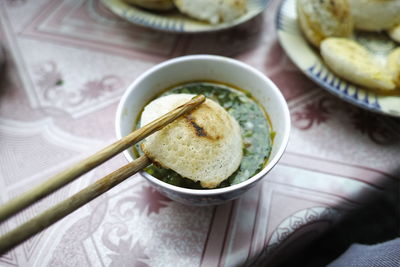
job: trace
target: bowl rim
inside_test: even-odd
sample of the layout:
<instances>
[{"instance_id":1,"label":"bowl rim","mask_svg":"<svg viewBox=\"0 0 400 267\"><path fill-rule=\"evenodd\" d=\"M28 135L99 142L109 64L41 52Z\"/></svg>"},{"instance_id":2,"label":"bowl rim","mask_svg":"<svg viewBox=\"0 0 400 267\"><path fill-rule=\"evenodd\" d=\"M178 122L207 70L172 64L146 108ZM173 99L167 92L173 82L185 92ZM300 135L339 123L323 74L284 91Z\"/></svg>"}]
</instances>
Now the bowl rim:
<instances>
[{"instance_id":1,"label":"bowl rim","mask_svg":"<svg viewBox=\"0 0 400 267\"><path fill-rule=\"evenodd\" d=\"M116 133L118 139L122 139L121 129L122 125L121 120L126 102L129 96L141 82L149 76L168 66L189 61L224 61L229 64L232 64L245 69L251 72L265 82L268 88L275 93L283 110L284 126L287 130L283 134L282 143L275 155L272 159L270 158L264 168L259 172L250 178L237 184L222 188L208 189L193 189L185 188L169 184L160 180L144 171L140 171L139 173L151 182L163 188L182 194L188 195L207 196L223 194L245 188L259 181L264 176L275 166L282 156L288 144L291 128L291 122L289 109L286 101L278 87L264 74L255 68L241 61L223 56L201 54L199 55L190 55L178 57L167 60L152 67L137 77L128 87L122 96L120 100L117 108L115 125ZM134 160L128 150L124 150L123 153L126 159L130 162Z\"/></svg>"}]
</instances>

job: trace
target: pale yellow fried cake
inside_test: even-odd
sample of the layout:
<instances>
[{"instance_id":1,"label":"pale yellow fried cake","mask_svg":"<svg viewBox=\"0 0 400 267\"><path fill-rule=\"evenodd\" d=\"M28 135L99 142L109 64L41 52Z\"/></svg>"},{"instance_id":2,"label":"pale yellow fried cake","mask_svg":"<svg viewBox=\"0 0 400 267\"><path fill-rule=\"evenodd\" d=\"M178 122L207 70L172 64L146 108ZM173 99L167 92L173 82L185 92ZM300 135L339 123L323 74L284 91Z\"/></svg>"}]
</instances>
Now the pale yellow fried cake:
<instances>
[{"instance_id":1,"label":"pale yellow fried cake","mask_svg":"<svg viewBox=\"0 0 400 267\"><path fill-rule=\"evenodd\" d=\"M392 74L393 80L397 87L397 89L400 89L400 47L399 47L395 49L388 55L388 57L387 61L389 70Z\"/></svg>"},{"instance_id":2,"label":"pale yellow fried cake","mask_svg":"<svg viewBox=\"0 0 400 267\"><path fill-rule=\"evenodd\" d=\"M359 44L352 40L344 38L327 38L322 42L320 47L322 56L327 66L340 77L356 84L372 89L387 90L391 90L395 89L395 85L392 79L392 75L372 54Z\"/></svg>"},{"instance_id":3,"label":"pale yellow fried cake","mask_svg":"<svg viewBox=\"0 0 400 267\"><path fill-rule=\"evenodd\" d=\"M400 0L349 0L349 4L350 4L356 29L373 31L377 31L389 29L400 23Z\"/></svg>"},{"instance_id":4,"label":"pale yellow fried cake","mask_svg":"<svg viewBox=\"0 0 400 267\"><path fill-rule=\"evenodd\" d=\"M131 4L136 5L140 7L152 10L162 11L165 10L170 10L174 8L175 8L174 4L172 0L123 0L126 2Z\"/></svg>"},{"instance_id":5,"label":"pale yellow fried cake","mask_svg":"<svg viewBox=\"0 0 400 267\"><path fill-rule=\"evenodd\" d=\"M391 28L388 32L390 37L397 42L399 42L400 44L400 24L397 25Z\"/></svg>"},{"instance_id":6,"label":"pale yellow fried cake","mask_svg":"<svg viewBox=\"0 0 400 267\"><path fill-rule=\"evenodd\" d=\"M174 0L176 7L183 13L193 18L209 22L209 23L214 24L232 21L242 15L246 12L247 0Z\"/></svg>"},{"instance_id":7,"label":"pale yellow fried cake","mask_svg":"<svg viewBox=\"0 0 400 267\"><path fill-rule=\"evenodd\" d=\"M297 0L297 12L301 28L307 40L317 47L319 47L321 41L328 37L347 37L351 36L353 29L353 23L350 8L347 0Z\"/></svg>"},{"instance_id":8,"label":"pale yellow fried cake","mask_svg":"<svg viewBox=\"0 0 400 267\"><path fill-rule=\"evenodd\" d=\"M217 103L208 98L203 104L189 114L183 116L165 127L161 130L146 138L142 145L142 149L147 156L154 162L166 168L171 169L183 176L194 181L200 181L201 185L206 188L214 188L236 171L238 168L242 159L242 141L240 127L237 121L223 108ZM158 98L148 104L145 108L141 116L141 127L158 117L183 104L191 99L195 95L185 94L173 94Z\"/></svg>"}]
</instances>

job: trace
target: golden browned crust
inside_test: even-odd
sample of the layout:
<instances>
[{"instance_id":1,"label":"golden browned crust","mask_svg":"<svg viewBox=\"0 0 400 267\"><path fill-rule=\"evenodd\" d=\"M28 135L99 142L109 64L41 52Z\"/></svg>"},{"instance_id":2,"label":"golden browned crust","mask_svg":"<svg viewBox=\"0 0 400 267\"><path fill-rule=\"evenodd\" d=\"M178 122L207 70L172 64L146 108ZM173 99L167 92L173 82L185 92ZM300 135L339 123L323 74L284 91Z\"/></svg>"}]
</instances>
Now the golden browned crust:
<instances>
[{"instance_id":1,"label":"golden browned crust","mask_svg":"<svg viewBox=\"0 0 400 267\"><path fill-rule=\"evenodd\" d=\"M347 0L297 0L297 10L300 26L307 40L317 48L323 40L328 37L347 37L351 36L353 29L353 23L349 4L348 4Z\"/></svg>"}]
</instances>

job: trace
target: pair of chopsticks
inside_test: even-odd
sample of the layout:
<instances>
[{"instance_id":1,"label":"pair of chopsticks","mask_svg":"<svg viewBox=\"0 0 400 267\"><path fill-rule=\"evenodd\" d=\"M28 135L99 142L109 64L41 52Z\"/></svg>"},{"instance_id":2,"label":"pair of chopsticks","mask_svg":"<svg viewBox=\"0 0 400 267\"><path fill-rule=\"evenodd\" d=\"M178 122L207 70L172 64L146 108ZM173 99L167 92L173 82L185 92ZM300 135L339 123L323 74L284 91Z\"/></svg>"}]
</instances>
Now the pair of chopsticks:
<instances>
[{"instance_id":1,"label":"pair of chopsticks","mask_svg":"<svg viewBox=\"0 0 400 267\"><path fill-rule=\"evenodd\" d=\"M54 176L42 184L35 187L29 191L11 200L0 208L0 223L13 215L84 174L143 139L162 128L184 114L191 111L205 101L204 95L198 95L188 102L141 128L103 149L66 170ZM98 196L107 191L131 176L152 163L147 156L144 155L95 182L72 196L68 198L0 237L0 256L2 254L61 219Z\"/></svg>"}]
</instances>

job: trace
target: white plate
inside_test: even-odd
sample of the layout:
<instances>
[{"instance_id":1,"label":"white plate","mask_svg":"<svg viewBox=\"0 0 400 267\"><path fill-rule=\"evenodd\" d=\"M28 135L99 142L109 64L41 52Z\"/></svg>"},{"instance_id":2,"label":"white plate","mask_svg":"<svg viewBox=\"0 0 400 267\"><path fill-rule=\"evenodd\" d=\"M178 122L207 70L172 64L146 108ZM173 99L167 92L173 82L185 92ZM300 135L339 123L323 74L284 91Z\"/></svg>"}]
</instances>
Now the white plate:
<instances>
[{"instance_id":1,"label":"white plate","mask_svg":"<svg viewBox=\"0 0 400 267\"><path fill-rule=\"evenodd\" d=\"M262 12L266 7L271 0L248 0L247 11L244 15L230 22L226 23L215 24L215 25L193 19L176 11L166 12L153 12L130 5L121 0L101 0L103 4L109 8L114 13L132 23L143 26L159 30L171 32L191 33L208 32L225 29L238 25L249 20Z\"/></svg>"},{"instance_id":2,"label":"white plate","mask_svg":"<svg viewBox=\"0 0 400 267\"><path fill-rule=\"evenodd\" d=\"M337 96L353 104L371 111L400 118L400 95L387 95L371 91L348 82L338 77L328 69L320 57L319 52L308 43L303 36L297 22L297 15L295 7L295 0L283 0L277 14L276 21L276 26L280 43L287 54L298 68L311 79L328 91ZM386 55L398 45L395 42L389 39L385 33L365 33L357 32L355 39L358 42L376 55L382 57Z\"/></svg>"}]
</instances>

